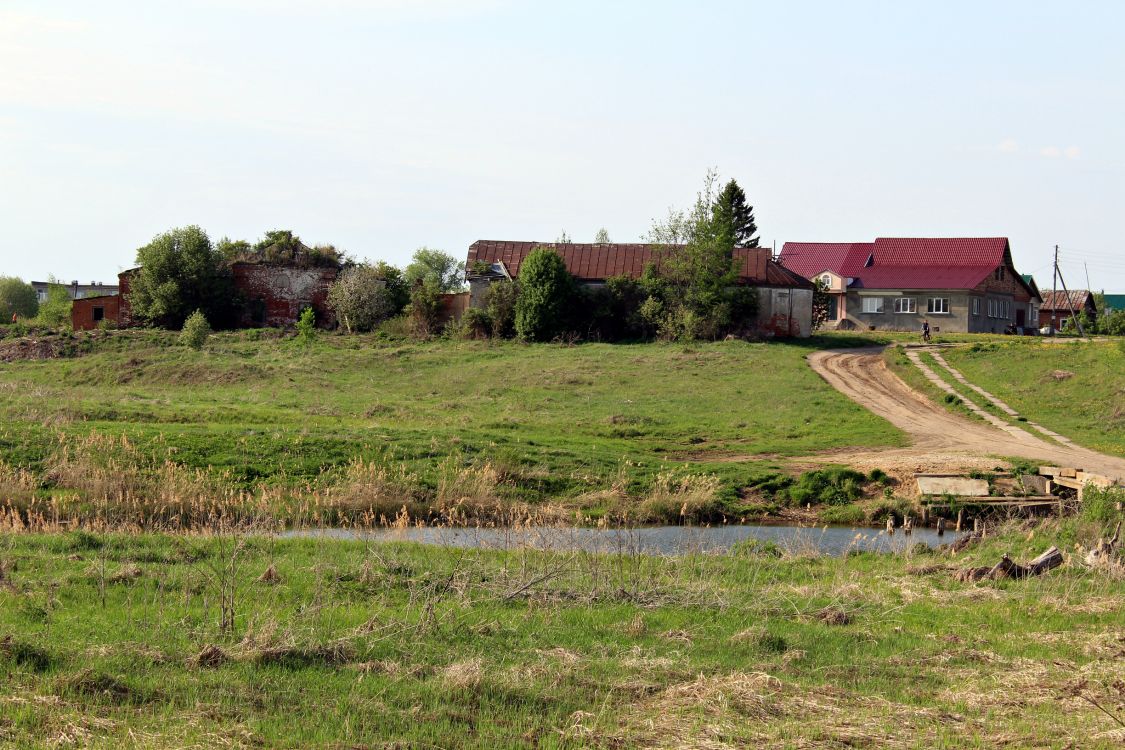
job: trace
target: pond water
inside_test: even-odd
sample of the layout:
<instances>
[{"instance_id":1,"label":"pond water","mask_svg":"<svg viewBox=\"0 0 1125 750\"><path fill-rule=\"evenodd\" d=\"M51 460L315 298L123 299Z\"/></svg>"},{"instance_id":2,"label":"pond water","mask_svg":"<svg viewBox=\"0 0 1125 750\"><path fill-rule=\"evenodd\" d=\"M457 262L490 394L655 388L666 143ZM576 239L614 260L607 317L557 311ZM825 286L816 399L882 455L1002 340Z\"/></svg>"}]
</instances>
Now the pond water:
<instances>
[{"instance_id":1,"label":"pond water","mask_svg":"<svg viewBox=\"0 0 1125 750\"><path fill-rule=\"evenodd\" d=\"M518 528L453 528L421 527L368 530L338 529L288 531L285 536L309 538L366 539L381 541L404 541L449 547L509 550L527 548L558 551L675 555L698 553L723 553L744 539L771 542L784 551L793 553L810 552L839 556L851 550L882 552L899 552L921 542L931 547L954 542L961 535L950 531L940 538L934 529L915 529L912 535L904 535L900 529L893 536L879 529L832 526L738 525L701 527L673 526L627 528L534 527Z\"/></svg>"}]
</instances>

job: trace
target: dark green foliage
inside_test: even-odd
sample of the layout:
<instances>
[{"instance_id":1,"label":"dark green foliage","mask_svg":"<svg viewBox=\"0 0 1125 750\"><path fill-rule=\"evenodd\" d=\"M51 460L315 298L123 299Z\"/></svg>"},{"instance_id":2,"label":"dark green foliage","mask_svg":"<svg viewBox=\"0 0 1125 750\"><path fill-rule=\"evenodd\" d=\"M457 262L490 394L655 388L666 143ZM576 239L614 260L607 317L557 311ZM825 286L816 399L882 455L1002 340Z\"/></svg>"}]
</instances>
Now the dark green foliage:
<instances>
[{"instance_id":1,"label":"dark green foliage","mask_svg":"<svg viewBox=\"0 0 1125 750\"><path fill-rule=\"evenodd\" d=\"M793 485L778 493L778 497L786 499L793 505L802 506L809 504L843 505L858 499L862 494L863 484L868 480L865 475L854 470L842 467L828 467L824 469L807 472L801 475Z\"/></svg>"},{"instance_id":2,"label":"dark green foliage","mask_svg":"<svg viewBox=\"0 0 1125 750\"><path fill-rule=\"evenodd\" d=\"M471 339L483 339L490 337L492 326L488 311L480 308L469 308L464 313L459 321L458 332L460 338Z\"/></svg>"},{"instance_id":3,"label":"dark green foliage","mask_svg":"<svg viewBox=\"0 0 1125 750\"><path fill-rule=\"evenodd\" d=\"M561 256L553 250L546 248L538 248L530 253L523 261L520 271L520 292L516 302L515 330L520 338L529 341L549 341L563 332L570 305L575 296L575 284Z\"/></svg>"},{"instance_id":4,"label":"dark green foliage","mask_svg":"<svg viewBox=\"0 0 1125 750\"><path fill-rule=\"evenodd\" d=\"M827 285L823 280L818 278L814 283L814 288L812 308L812 330L815 331L820 329L828 319L831 297L827 291Z\"/></svg>"},{"instance_id":5,"label":"dark green foliage","mask_svg":"<svg viewBox=\"0 0 1125 750\"><path fill-rule=\"evenodd\" d=\"M484 296L485 308L489 316L490 330L490 335L501 338L509 338L515 335L516 304L519 294L519 285L511 281L498 281L490 284Z\"/></svg>"},{"instance_id":6,"label":"dark green foliage","mask_svg":"<svg viewBox=\"0 0 1125 750\"><path fill-rule=\"evenodd\" d=\"M426 339L439 333L439 324L441 309L441 293L438 287L427 283L422 279L417 279L414 283L411 292L410 302L407 309L412 335L419 338Z\"/></svg>"},{"instance_id":7,"label":"dark green foliage","mask_svg":"<svg viewBox=\"0 0 1125 750\"><path fill-rule=\"evenodd\" d=\"M391 316L400 314L410 301L410 288L402 270L384 261L379 261L373 265L375 276L383 281L391 304Z\"/></svg>"},{"instance_id":8,"label":"dark green foliage","mask_svg":"<svg viewBox=\"0 0 1125 750\"><path fill-rule=\"evenodd\" d=\"M39 305L35 288L16 277L0 276L0 323L6 323L12 320L13 315L23 318L33 318L38 314Z\"/></svg>"},{"instance_id":9,"label":"dark green foliage","mask_svg":"<svg viewBox=\"0 0 1125 750\"><path fill-rule=\"evenodd\" d=\"M715 199L712 210L715 221L724 238L736 247L757 247L759 242L752 206L747 203L746 194L733 178L724 187Z\"/></svg>"},{"instance_id":10,"label":"dark green foliage","mask_svg":"<svg viewBox=\"0 0 1125 750\"><path fill-rule=\"evenodd\" d=\"M190 313L198 309L217 327L227 327L233 322L235 294L231 276L222 256L213 246L208 236L201 228L195 225L167 231L137 251L136 263L141 267L131 280L128 300L134 317L140 321L150 325L172 329L180 328Z\"/></svg>"}]
</instances>

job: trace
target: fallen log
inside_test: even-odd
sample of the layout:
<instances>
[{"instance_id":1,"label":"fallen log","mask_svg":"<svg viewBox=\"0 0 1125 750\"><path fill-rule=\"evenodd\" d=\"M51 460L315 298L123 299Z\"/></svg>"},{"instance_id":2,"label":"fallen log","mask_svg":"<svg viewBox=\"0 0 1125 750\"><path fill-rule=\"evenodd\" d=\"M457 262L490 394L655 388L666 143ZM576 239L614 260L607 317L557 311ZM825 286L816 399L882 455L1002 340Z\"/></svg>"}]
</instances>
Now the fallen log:
<instances>
[{"instance_id":1,"label":"fallen log","mask_svg":"<svg viewBox=\"0 0 1125 750\"><path fill-rule=\"evenodd\" d=\"M956 573L957 580L964 582L1003 578L1018 579L1040 575L1062 564L1064 559L1061 552L1057 547L1053 546L1024 566L1013 561L1008 554L1004 554L1000 561L993 566L977 567L962 569Z\"/></svg>"},{"instance_id":2,"label":"fallen log","mask_svg":"<svg viewBox=\"0 0 1125 750\"><path fill-rule=\"evenodd\" d=\"M980 541L983 537L979 530L964 535L960 537L950 546L949 551L951 555L955 555L970 546Z\"/></svg>"},{"instance_id":3,"label":"fallen log","mask_svg":"<svg viewBox=\"0 0 1125 750\"><path fill-rule=\"evenodd\" d=\"M1099 540L1096 546L1087 553L1085 560L1086 565L1093 567L1100 565L1105 565L1113 562L1117 554L1120 538L1121 522L1119 521L1116 526L1112 538Z\"/></svg>"}]
</instances>

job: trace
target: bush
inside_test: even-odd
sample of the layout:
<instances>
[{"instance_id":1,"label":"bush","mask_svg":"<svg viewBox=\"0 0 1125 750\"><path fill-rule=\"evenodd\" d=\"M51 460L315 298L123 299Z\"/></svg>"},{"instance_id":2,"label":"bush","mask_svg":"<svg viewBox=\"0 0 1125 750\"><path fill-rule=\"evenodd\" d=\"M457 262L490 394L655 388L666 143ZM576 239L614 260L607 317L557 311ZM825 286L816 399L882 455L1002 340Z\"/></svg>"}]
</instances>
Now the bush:
<instances>
[{"instance_id":1,"label":"bush","mask_svg":"<svg viewBox=\"0 0 1125 750\"><path fill-rule=\"evenodd\" d=\"M568 305L574 293L574 283L561 256L552 249L538 248L530 253L524 260L520 269L520 292L515 305L515 328L519 338L530 341L550 341L562 332Z\"/></svg>"},{"instance_id":2,"label":"bush","mask_svg":"<svg viewBox=\"0 0 1125 750\"><path fill-rule=\"evenodd\" d=\"M305 344L309 344L315 339L316 329L315 312L312 307L306 307L301 313L296 325L298 340Z\"/></svg>"},{"instance_id":3,"label":"bush","mask_svg":"<svg viewBox=\"0 0 1125 750\"><path fill-rule=\"evenodd\" d=\"M216 250L206 233L196 225L171 230L155 237L149 244L137 250L136 261L139 269L131 278L128 299L133 317L145 323L173 330L180 328L193 311L201 309L211 322L222 328L233 322L236 309L236 295L231 274L222 253Z\"/></svg>"},{"instance_id":4,"label":"bush","mask_svg":"<svg viewBox=\"0 0 1125 750\"><path fill-rule=\"evenodd\" d=\"M468 308L463 314L454 331L457 338L472 339L484 339L489 337L491 332L491 321L487 311L479 308Z\"/></svg>"},{"instance_id":5,"label":"bush","mask_svg":"<svg viewBox=\"0 0 1125 750\"><path fill-rule=\"evenodd\" d=\"M1115 488L1101 488L1088 484L1083 493L1083 498L1081 506L1081 515L1083 519L1099 523L1109 523L1122 519L1123 513L1115 508L1117 503L1125 502L1125 489Z\"/></svg>"},{"instance_id":6,"label":"bush","mask_svg":"<svg viewBox=\"0 0 1125 750\"><path fill-rule=\"evenodd\" d=\"M862 486L866 479L865 474L842 467L829 467L824 469L807 472L801 475L793 485L779 493L779 497L787 498L791 504L801 506L809 504L845 505L859 498L862 493Z\"/></svg>"},{"instance_id":7,"label":"bush","mask_svg":"<svg viewBox=\"0 0 1125 750\"><path fill-rule=\"evenodd\" d=\"M519 294L519 287L515 282L507 281L499 281L491 284L484 296L484 302L490 322L490 335L500 338L512 338L515 334L515 328L516 306Z\"/></svg>"},{"instance_id":8,"label":"bush","mask_svg":"<svg viewBox=\"0 0 1125 750\"><path fill-rule=\"evenodd\" d=\"M421 280L417 280L411 290L410 303L407 308L410 324L410 332L415 337L425 339L435 335L439 332L439 321L441 309L440 289Z\"/></svg>"},{"instance_id":9,"label":"bush","mask_svg":"<svg viewBox=\"0 0 1125 750\"><path fill-rule=\"evenodd\" d=\"M70 325L71 317L71 310L73 302L65 286L56 283L52 276L49 280L47 299L39 305L37 317L34 323L52 328L66 327Z\"/></svg>"},{"instance_id":10,"label":"bush","mask_svg":"<svg viewBox=\"0 0 1125 750\"><path fill-rule=\"evenodd\" d=\"M398 312L393 292L382 272L377 268L367 265L359 265L345 269L328 289L328 303L348 332L368 332L373 330L382 322Z\"/></svg>"},{"instance_id":11,"label":"bush","mask_svg":"<svg viewBox=\"0 0 1125 750\"><path fill-rule=\"evenodd\" d=\"M202 311L196 309L185 321L179 337L179 343L198 351L202 349L211 332L211 328Z\"/></svg>"}]
</instances>

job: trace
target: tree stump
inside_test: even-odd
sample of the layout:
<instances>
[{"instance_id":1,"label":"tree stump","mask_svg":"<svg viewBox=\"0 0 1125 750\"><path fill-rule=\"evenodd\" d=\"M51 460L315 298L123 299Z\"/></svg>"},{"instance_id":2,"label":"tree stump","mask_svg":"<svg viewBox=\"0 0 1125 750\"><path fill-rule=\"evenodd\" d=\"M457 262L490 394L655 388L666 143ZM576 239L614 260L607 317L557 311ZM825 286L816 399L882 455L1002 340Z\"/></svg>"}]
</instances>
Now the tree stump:
<instances>
[{"instance_id":1,"label":"tree stump","mask_svg":"<svg viewBox=\"0 0 1125 750\"><path fill-rule=\"evenodd\" d=\"M991 567L978 567L963 569L957 572L956 579L963 582L977 581L985 579L999 579L1003 578L1018 579L1040 575L1062 564L1064 559L1061 552L1057 547L1053 546L1024 566L1012 561L1008 554L1004 554L999 562Z\"/></svg>"},{"instance_id":2,"label":"tree stump","mask_svg":"<svg viewBox=\"0 0 1125 750\"><path fill-rule=\"evenodd\" d=\"M889 515L888 516L886 524L886 533L889 535L893 535L895 531L894 522L894 518L893 514Z\"/></svg>"},{"instance_id":3,"label":"tree stump","mask_svg":"<svg viewBox=\"0 0 1125 750\"><path fill-rule=\"evenodd\" d=\"M937 529L937 534L939 537L944 536L945 530L945 521L944 517L938 516L936 525Z\"/></svg>"}]
</instances>

